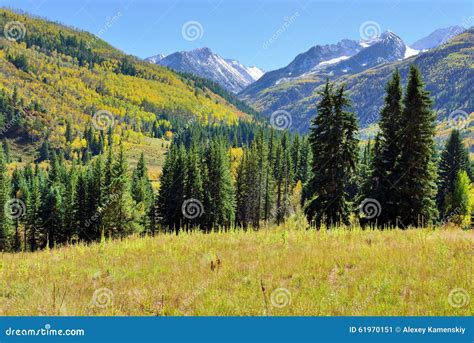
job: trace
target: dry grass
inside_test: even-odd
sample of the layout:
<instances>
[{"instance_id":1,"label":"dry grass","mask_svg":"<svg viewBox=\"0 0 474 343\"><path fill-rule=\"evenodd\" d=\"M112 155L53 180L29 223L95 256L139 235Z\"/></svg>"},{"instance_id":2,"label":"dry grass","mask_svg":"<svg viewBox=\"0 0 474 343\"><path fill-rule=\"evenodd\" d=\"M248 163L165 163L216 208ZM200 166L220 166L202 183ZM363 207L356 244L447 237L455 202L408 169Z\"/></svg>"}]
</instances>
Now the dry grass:
<instances>
[{"instance_id":1,"label":"dry grass","mask_svg":"<svg viewBox=\"0 0 474 343\"><path fill-rule=\"evenodd\" d=\"M285 226L246 232L242 231L206 234L193 233L140 238L136 237L88 246L81 245L34 253L2 254L0 261L0 315L302 315L469 315L473 313L473 301L463 298L462 307L453 307L448 299L451 290L461 288L468 294L473 294L472 272L474 231L449 230L365 231L359 229L323 231L305 230L303 221L294 219Z\"/></svg>"}]
</instances>

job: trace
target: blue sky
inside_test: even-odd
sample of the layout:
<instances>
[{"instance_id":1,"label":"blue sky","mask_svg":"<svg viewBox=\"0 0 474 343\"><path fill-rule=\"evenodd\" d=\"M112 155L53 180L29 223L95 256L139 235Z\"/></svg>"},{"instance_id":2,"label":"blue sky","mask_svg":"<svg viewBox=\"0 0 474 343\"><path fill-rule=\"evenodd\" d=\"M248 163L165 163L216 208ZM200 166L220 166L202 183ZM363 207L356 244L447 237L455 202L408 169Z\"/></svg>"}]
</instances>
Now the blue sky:
<instances>
[{"instance_id":1,"label":"blue sky","mask_svg":"<svg viewBox=\"0 0 474 343\"><path fill-rule=\"evenodd\" d=\"M0 0L0 5L18 9L91 32L127 53L143 58L160 53L164 54L206 46L226 58L234 58L247 65L255 65L267 70L275 69L286 65L298 54L317 44L334 43L344 38L361 39L360 26L384 31L390 28L409 44L438 28L454 25L474 26L474 0L431 1L385 0L358 1L354 0L313 1L305 0L239 0L36 0Z\"/></svg>"}]
</instances>

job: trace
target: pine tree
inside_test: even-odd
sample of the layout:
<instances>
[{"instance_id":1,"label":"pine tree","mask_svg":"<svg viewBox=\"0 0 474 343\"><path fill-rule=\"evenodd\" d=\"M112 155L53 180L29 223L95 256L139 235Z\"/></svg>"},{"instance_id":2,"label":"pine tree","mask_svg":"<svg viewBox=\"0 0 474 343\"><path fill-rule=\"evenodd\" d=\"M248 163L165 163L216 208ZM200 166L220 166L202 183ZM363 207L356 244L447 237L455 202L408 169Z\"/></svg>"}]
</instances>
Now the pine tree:
<instances>
[{"instance_id":1,"label":"pine tree","mask_svg":"<svg viewBox=\"0 0 474 343\"><path fill-rule=\"evenodd\" d=\"M137 210L142 213L139 220L140 225L148 232L151 231L151 228L153 217L154 197L152 185L148 178L148 173L143 153L142 153L132 176L131 193L133 198L137 205Z\"/></svg>"},{"instance_id":2,"label":"pine tree","mask_svg":"<svg viewBox=\"0 0 474 343\"><path fill-rule=\"evenodd\" d=\"M186 169L185 195L185 199L195 199L202 203L204 200L203 179L202 172L202 158L197 147L193 144L187 154ZM200 225L202 222L202 215L195 218L184 218L185 224L192 227Z\"/></svg>"},{"instance_id":3,"label":"pine tree","mask_svg":"<svg viewBox=\"0 0 474 343\"><path fill-rule=\"evenodd\" d=\"M137 222L135 216L136 215L132 197L131 198L128 171L128 166L125 157L123 143L121 143L119 149L116 159L113 164L112 169L112 178L110 187L109 196L105 204L106 210L107 225L110 233L116 236L123 236L131 233L137 230Z\"/></svg>"},{"instance_id":4,"label":"pine tree","mask_svg":"<svg viewBox=\"0 0 474 343\"><path fill-rule=\"evenodd\" d=\"M304 198L309 199L305 207L305 212L309 222L320 228L323 223L328 226L348 222L350 207L347 190L351 180L351 175L356 168L358 143L356 138L357 124L354 113L347 111L350 104L342 85L335 93L328 80L322 92L322 97L317 106L318 114L313 120L309 140L313 152L312 171L312 176L306 186L304 193Z\"/></svg>"},{"instance_id":5,"label":"pine tree","mask_svg":"<svg viewBox=\"0 0 474 343\"><path fill-rule=\"evenodd\" d=\"M460 171L465 171L469 176L470 170L470 166L468 152L463 143L458 130L452 130L441 156L438 171L438 180L437 203L439 212L442 217L446 215L445 206L445 201L446 195L453 192L456 178Z\"/></svg>"},{"instance_id":6,"label":"pine tree","mask_svg":"<svg viewBox=\"0 0 474 343\"><path fill-rule=\"evenodd\" d=\"M43 206L43 213L49 218L43 222L44 225L42 239L42 247L54 248L56 243L60 242L64 231L63 222L63 200L61 188L59 184L55 183L50 187L46 194Z\"/></svg>"},{"instance_id":7,"label":"pine tree","mask_svg":"<svg viewBox=\"0 0 474 343\"><path fill-rule=\"evenodd\" d=\"M269 141L267 145L263 131L260 131L257 142L258 143L257 150L258 155L259 183L259 188L260 197L259 201L261 214L259 216L259 221L261 217L266 222L270 221L272 207L274 202L274 183L273 172L271 163L272 159L270 156Z\"/></svg>"},{"instance_id":8,"label":"pine tree","mask_svg":"<svg viewBox=\"0 0 474 343\"><path fill-rule=\"evenodd\" d=\"M5 157L2 149L0 149L0 251L6 251L9 247L8 241L10 233L10 221L7 214L5 210L5 206L10 199L10 186L8 177L7 173L7 169Z\"/></svg>"},{"instance_id":9,"label":"pine tree","mask_svg":"<svg viewBox=\"0 0 474 343\"><path fill-rule=\"evenodd\" d=\"M21 171L17 168L15 168L12 174L11 180L10 195L11 198L16 198L19 193L21 188L21 184L23 183ZM19 218L13 218L14 232L14 236L13 251L21 251L21 241L19 224ZM26 230L24 230L24 250L26 250L27 241L26 238Z\"/></svg>"},{"instance_id":10,"label":"pine tree","mask_svg":"<svg viewBox=\"0 0 474 343\"><path fill-rule=\"evenodd\" d=\"M210 146L208 150L206 162L207 166L207 170L205 178L205 187L206 193L204 205L204 210L205 218L204 225L207 230L214 229L220 227L229 227L234 223L235 217L235 200L234 189L230 172L230 157L228 153L227 148L224 142L220 140L210 141Z\"/></svg>"},{"instance_id":11,"label":"pine tree","mask_svg":"<svg viewBox=\"0 0 474 343\"><path fill-rule=\"evenodd\" d=\"M306 184L310 171L309 167L311 162L311 149L307 138L303 137L301 144L300 163L297 169L297 173L296 178L297 180L301 180L302 184Z\"/></svg>"},{"instance_id":12,"label":"pine tree","mask_svg":"<svg viewBox=\"0 0 474 343\"><path fill-rule=\"evenodd\" d=\"M5 159L6 163L11 163L11 154L9 141L6 139L4 139L3 144L3 150L5 155Z\"/></svg>"},{"instance_id":13,"label":"pine tree","mask_svg":"<svg viewBox=\"0 0 474 343\"><path fill-rule=\"evenodd\" d=\"M106 206L106 198L108 194L105 191L104 163L103 158L100 154L94 161L90 167L89 167L87 179L87 207L88 221L86 222L87 234L90 240L99 240L103 231L103 206Z\"/></svg>"},{"instance_id":14,"label":"pine tree","mask_svg":"<svg viewBox=\"0 0 474 343\"><path fill-rule=\"evenodd\" d=\"M89 195L87 191L87 178L85 172L81 170L77 177L77 181L75 185L75 192L76 194L74 206L74 222L75 232L80 240L88 242L92 240L90 229L92 215L89 211L88 196L94 196L96 195Z\"/></svg>"},{"instance_id":15,"label":"pine tree","mask_svg":"<svg viewBox=\"0 0 474 343\"><path fill-rule=\"evenodd\" d=\"M470 178L465 170L459 170L454 185L453 190L446 195L444 207L445 207L447 215L447 219L458 225L468 228L471 221L471 214L474 209L474 199L472 193L472 187L470 183Z\"/></svg>"},{"instance_id":16,"label":"pine tree","mask_svg":"<svg viewBox=\"0 0 474 343\"><path fill-rule=\"evenodd\" d=\"M238 164L237 170L235 190L236 198L236 224L241 227L245 228L248 226L250 219L249 220L248 197L250 191L248 188L249 184L248 183L248 152L249 151L245 150L239 165Z\"/></svg>"},{"instance_id":17,"label":"pine tree","mask_svg":"<svg viewBox=\"0 0 474 343\"><path fill-rule=\"evenodd\" d=\"M299 169L301 162L301 146L300 139L299 135L295 135L292 142L291 149L291 156L292 162L293 174L298 180Z\"/></svg>"},{"instance_id":18,"label":"pine tree","mask_svg":"<svg viewBox=\"0 0 474 343\"><path fill-rule=\"evenodd\" d=\"M67 143L69 143L73 141L72 130L71 124L70 120L67 120L66 123L65 138Z\"/></svg>"},{"instance_id":19,"label":"pine tree","mask_svg":"<svg viewBox=\"0 0 474 343\"><path fill-rule=\"evenodd\" d=\"M30 184L30 189L26 203L26 210L25 231L28 237L27 238L29 246L31 251L35 251L37 249L40 238L39 236L41 232L41 215L42 203L39 171L37 168ZM26 246L26 239L25 244Z\"/></svg>"},{"instance_id":20,"label":"pine tree","mask_svg":"<svg viewBox=\"0 0 474 343\"><path fill-rule=\"evenodd\" d=\"M176 181L173 178L175 173L175 169L178 151L178 149L175 145L171 145L170 148L166 154L161 176L160 179L160 187L157 199L157 211L161 221L166 227L167 225L169 231L173 230L175 221L173 214L177 206L181 206L181 204L174 204L173 201L175 194L173 194L173 187Z\"/></svg>"},{"instance_id":21,"label":"pine tree","mask_svg":"<svg viewBox=\"0 0 474 343\"><path fill-rule=\"evenodd\" d=\"M401 118L403 136L400 140L400 155L393 172L400 180L392 186L392 193L395 188L398 195L394 199L400 199L397 212L403 225L422 226L433 221L437 216L437 211L435 203L436 190L435 177L435 167L433 161L435 124L434 126L435 114L430 108L431 100L428 92L424 90L424 86L419 70L414 66L410 67L408 84L403 101L404 107Z\"/></svg>"},{"instance_id":22,"label":"pine tree","mask_svg":"<svg viewBox=\"0 0 474 343\"><path fill-rule=\"evenodd\" d=\"M76 162L72 161L72 166L67 174L66 173L67 177L64 184L65 191L64 196L64 238L65 242L70 242L76 231L74 220L74 212L75 210L74 206L76 194L75 191L77 175L76 166Z\"/></svg>"},{"instance_id":23,"label":"pine tree","mask_svg":"<svg viewBox=\"0 0 474 343\"><path fill-rule=\"evenodd\" d=\"M386 91L385 102L380 115L380 132L377 138L375 152L371 166L371 174L366 185L365 197L374 199L380 203L380 212L378 217L372 219L381 226L396 225L396 220L399 204L403 201L399 192L397 184L399 180L403 175L403 171L395 168L397 162L400 155L400 149L402 144L404 129L402 126L404 123L402 116L402 91L399 71L395 70L391 78L386 85Z\"/></svg>"}]
</instances>

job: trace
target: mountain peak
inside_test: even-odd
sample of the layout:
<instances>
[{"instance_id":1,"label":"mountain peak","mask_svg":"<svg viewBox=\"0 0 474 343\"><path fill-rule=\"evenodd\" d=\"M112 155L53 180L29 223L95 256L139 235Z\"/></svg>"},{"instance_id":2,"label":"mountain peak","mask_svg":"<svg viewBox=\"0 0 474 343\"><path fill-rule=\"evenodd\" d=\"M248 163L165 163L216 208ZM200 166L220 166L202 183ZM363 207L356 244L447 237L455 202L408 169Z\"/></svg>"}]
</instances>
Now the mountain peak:
<instances>
[{"instance_id":1,"label":"mountain peak","mask_svg":"<svg viewBox=\"0 0 474 343\"><path fill-rule=\"evenodd\" d=\"M418 40L411 45L411 47L417 50L426 50L431 49L437 47L442 44L443 44L453 37L465 31L464 27L458 25L454 25L449 27L438 29L434 31L427 36Z\"/></svg>"},{"instance_id":2,"label":"mountain peak","mask_svg":"<svg viewBox=\"0 0 474 343\"><path fill-rule=\"evenodd\" d=\"M210 48L206 47L200 47L202 48L197 48L193 50L189 51L192 53L197 53L201 54L210 55L214 54L214 53Z\"/></svg>"},{"instance_id":3,"label":"mountain peak","mask_svg":"<svg viewBox=\"0 0 474 343\"><path fill-rule=\"evenodd\" d=\"M162 65L181 72L190 73L216 82L226 89L235 93L239 92L258 79L263 75L263 71L255 67L246 67L236 60L232 59L226 59L220 56L207 47L203 47L188 51L176 52L154 63Z\"/></svg>"},{"instance_id":4,"label":"mountain peak","mask_svg":"<svg viewBox=\"0 0 474 343\"><path fill-rule=\"evenodd\" d=\"M166 57L166 55L159 53L159 54L146 58L145 61L156 64L161 60Z\"/></svg>"}]
</instances>

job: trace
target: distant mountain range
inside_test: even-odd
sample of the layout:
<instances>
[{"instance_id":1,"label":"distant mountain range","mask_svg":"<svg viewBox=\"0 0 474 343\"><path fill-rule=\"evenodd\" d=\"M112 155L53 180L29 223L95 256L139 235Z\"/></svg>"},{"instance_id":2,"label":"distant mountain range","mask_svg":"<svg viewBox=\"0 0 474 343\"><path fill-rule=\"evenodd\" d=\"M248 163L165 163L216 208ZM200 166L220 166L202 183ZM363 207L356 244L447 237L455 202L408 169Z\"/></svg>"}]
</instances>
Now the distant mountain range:
<instances>
[{"instance_id":1,"label":"distant mountain range","mask_svg":"<svg viewBox=\"0 0 474 343\"><path fill-rule=\"evenodd\" d=\"M178 52L165 56L161 54L147 58L146 61L168 67L176 71L189 73L215 81L224 88L234 93L238 93L246 87L260 78L265 73L257 67L248 67L235 60L224 58L215 53L208 48L204 47L190 51Z\"/></svg>"},{"instance_id":2,"label":"distant mountain range","mask_svg":"<svg viewBox=\"0 0 474 343\"><path fill-rule=\"evenodd\" d=\"M473 50L472 29L467 31L459 25L437 30L408 46L395 32L387 31L373 39L359 41L344 39L335 44L317 45L298 55L285 67L264 73L258 67L246 67L237 61L223 58L205 47L187 52L177 52L167 56L161 54L148 58L147 61L212 80L233 93L238 93L239 97L253 106L265 116L270 116L274 111L281 110L289 112L293 118L293 129L304 132L309 128L310 117L314 116L319 87L328 78L333 81L346 83L362 127L368 126L376 121L383 98L384 85L394 67L400 68L403 78L410 64L417 64L423 72L427 86L435 100L434 109L438 111L439 118L443 118L453 110L472 108L473 101L469 95L472 89L473 69L472 63Z\"/></svg>"},{"instance_id":3,"label":"distant mountain range","mask_svg":"<svg viewBox=\"0 0 474 343\"><path fill-rule=\"evenodd\" d=\"M385 84L394 68L398 66L404 78L409 65L413 63L419 66L435 101L434 107L441 119L455 109L470 109L474 103L470 94L474 77L473 60L474 40L472 34L472 29L450 40L446 37L456 31L456 27L436 31L416 46L423 48L432 46L431 50L421 52L405 44L402 39L393 32L387 31L377 38L370 41L356 41L344 40L336 44L316 46L299 55L287 66L278 70L268 72L261 78L242 91L239 96L267 116L278 110L284 110L291 114L293 121L293 129L304 132L308 129L310 120L314 116L319 88L327 79L346 84L362 127L368 126L377 120L380 107L382 103Z\"/></svg>"},{"instance_id":4,"label":"distant mountain range","mask_svg":"<svg viewBox=\"0 0 474 343\"><path fill-rule=\"evenodd\" d=\"M463 27L455 25L457 26L452 26L445 28L443 28L436 30L427 36L411 44L411 48L418 50L426 50L434 48L446 42L453 37L465 31Z\"/></svg>"}]
</instances>

